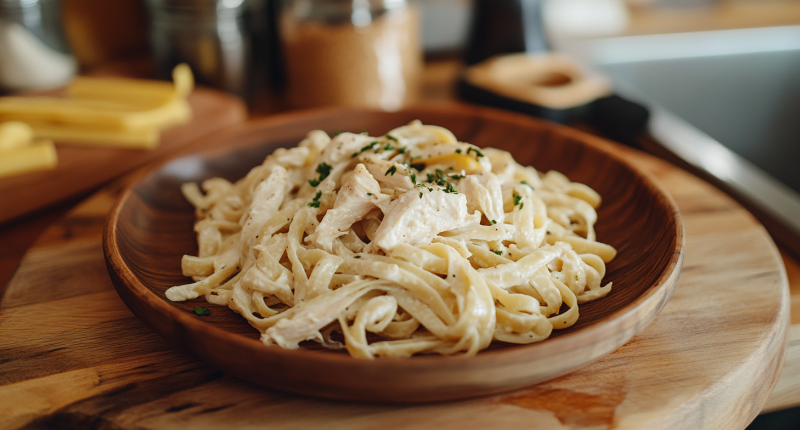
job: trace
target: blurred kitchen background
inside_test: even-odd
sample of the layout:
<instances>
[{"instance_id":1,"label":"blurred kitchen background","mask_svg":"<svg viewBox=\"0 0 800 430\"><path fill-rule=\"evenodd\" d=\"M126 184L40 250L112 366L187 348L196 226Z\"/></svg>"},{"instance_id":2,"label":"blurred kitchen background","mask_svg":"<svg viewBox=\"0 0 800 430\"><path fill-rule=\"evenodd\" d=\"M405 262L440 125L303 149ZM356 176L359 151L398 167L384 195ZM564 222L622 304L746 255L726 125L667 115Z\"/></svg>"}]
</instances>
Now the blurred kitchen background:
<instances>
[{"instance_id":1,"label":"blurred kitchen background","mask_svg":"<svg viewBox=\"0 0 800 430\"><path fill-rule=\"evenodd\" d=\"M0 94L48 90L65 85L76 74L168 79L174 66L184 61L191 66L198 84L217 88L245 99L254 118L292 109L334 105L367 106L390 110L417 103L465 101L507 109L566 123L661 156L701 176L733 195L762 221L786 254L800 255L800 0L282 0L0 0ZM750 428L800 428L796 409L760 416Z\"/></svg>"}]
</instances>

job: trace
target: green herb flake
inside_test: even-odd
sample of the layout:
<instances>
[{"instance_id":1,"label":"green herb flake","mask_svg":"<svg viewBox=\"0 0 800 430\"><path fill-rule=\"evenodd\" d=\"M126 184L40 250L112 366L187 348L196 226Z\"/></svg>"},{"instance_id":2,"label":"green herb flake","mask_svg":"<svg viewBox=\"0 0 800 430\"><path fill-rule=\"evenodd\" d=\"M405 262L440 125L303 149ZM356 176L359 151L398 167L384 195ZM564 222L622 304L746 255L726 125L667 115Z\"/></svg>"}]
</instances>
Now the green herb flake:
<instances>
[{"instance_id":1,"label":"green herb flake","mask_svg":"<svg viewBox=\"0 0 800 430\"><path fill-rule=\"evenodd\" d=\"M398 153L400 154L404 154L406 151L407 147L403 146L405 147L402 147L398 148Z\"/></svg>"},{"instance_id":2,"label":"green herb flake","mask_svg":"<svg viewBox=\"0 0 800 430\"><path fill-rule=\"evenodd\" d=\"M311 186L314 187L318 186L321 182L329 176L333 168L334 167L324 162L317 165L316 171L319 175L319 179L313 179L308 181Z\"/></svg>"},{"instance_id":3,"label":"green herb flake","mask_svg":"<svg viewBox=\"0 0 800 430\"><path fill-rule=\"evenodd\" d=\"M496 225L497 223L497 221L495 220L490 220L490 225Z\"/></svg>"},{"instance_id":4,"label":"green herb flake","mask_svg":"<svg viewBox=\"0 0 800 430\"><path fill-rule=\"evenodd\" d=\"M493 250L491 251L497 255L502 255L503 253L503 251L501 250Z\"/></svg>"},{"instance_id":5,"label":"green herb flake","mask_svg":"<svg viewBox=\"0 0 800 430\"><path fill-rule=\"evenodd\" d=\"M333 135L335 136L339 136L338 135L343 133L343 131L333 131Z\"/></svg>"},{"instance_id":6,"label":"green herb flake","mask_svg":"<svg viewBox=\"0 0 800 430\"><path fill-rule=\"evenodd\" d=\"M444 190L442 190L446 193L458 194L457 190L454 188L452 183L448 182L446 182L446 185Z\"/></svg>"},{"instance_id":7,"label":"green herb flake","mask_svg":"<svg viewBox=\"0 0 800 430\"><path fill-rule=\"evenodd\" d=\"M320 197L321 197L322 193L321 191L318 191L313 199L313 201L319 201Z\"/></svg>"},{"instance_id":8,"label":"green herb flake","mask_svg":"<svg viewBox=\"0 0 800 430\"><path fill-rule=\"evenodd\" d=\"M361 132L359 133L365 134L367 133L367 129L366 128L362 128Z\"/></svg>"},{"instance_id":9,"label":"green herb flake","mask_svg":"<svg viewBox=\"0 0 800 430\"><path fill-rule=\"evenodd\" d=\"M460 154L462 153L462 150L461 149L457 149L456 148L455 153Z\"/></svg>"},{"instance_id":10,"label":"green herb flake","mask_svg":"<svg viewBox=\"0 0 800 430\"><path fill-rule=\"evenodd\" d=\"M435 176L433 174L429 173L427 175L427 182L431 183L432 182L435 180Z\"/></svg>"},{"instance_id":11,"label":"green herb flake","mask_svg":"<svg viewBox=\"0 0 800 430\"><path fill-rule=\"evenodd\" d=\"M360 255L356 255L352 258L359 259L362 257Z\"/></svg>"},{"instance_id":12,"label":"green herb flake","mask_svg":"<svg viewBox=\"0 0 800 430\"><path fill-rule=\"evenodd\" d=\"M531 188L531 190L535 190L535 188L526 181L521 181L521 184L525 185Z\"/></svg>"},{"instance_id":13,"label":"green herb flake","mask_svg":"<svg viewBox=\"0 0 800 430\"><path fill-rule=\"evenodd\" d=\"M579 275L577 274L575 274L575 281L579 281Z\"/></svg>"},{"instance_id":14,"label":"green herb flake","mask_svg":"<svg viewBox=\"0 0 800 430\"><path fill-rule=\"evenodd\" d=\"M385 173L384 176L394 175L395 174L397 170L396 166L392 165Z\"/></svg>"},{"instance_id":15,"label":"green herb flake","mask_svg":"<svg viewBox=\"0 0 800 430\"><path fill-rule=\"evenodd\" d=\"M515 191L513 191L512 195L514 203L514 206L516 206L520 204L522 200L522 196L521 196Z\"/></svg>"},{"instance_id":16,"label":"green herb flake","mask_svg":"<svg viewBox=\"0 0 800 430\"><path fill-rule=\"evenodd\" d=\"M383 148L383 150L387 151L396 149L395 148L395 147L390 144L386 144Z\"/></svg>"},{"instance_id":17,"label":"green herb flake","mask_svg":"<svg viewBox=\"0 0 800 430\"><path fill-rule=\"evenodd\" d=\"M411 179L413 184L416 185L417 181L416 183L416 174L412 173L411 173L410 177Z\"/></svg>"},{"instance_id":18,"label":"green herb flake","mask_svg":"<svg viewBox=\"0 0 800 430\"><path fill-rule=\"evenodd\" d=\"M368 192L367 194L366 192L367 196L373 196L373 193Z\"/></svg>"},{"instance_id":19,"label":"green herb flake","mask_svg":"<svg viewBox=\"0 0 800 430\"><path fill-rule=\"evenodd\" d=\"M313 201L311 202L307 202L307 206L317 208L321 207L320 206L320 202L318 201Z\"/></svg>"},{"instance_id":20,"label":"green herb flake","mask_svg":"<svg viewBox=\"0 0 800 430\"><path fill-rule=\"evenodd\" d=\"M195 307L192 312L196 315L201 316L210 316L211 314L210 310L208 308L204 307Z\"/></svg>"},{"instance_id":21,"label":"green herb flake","mask_svg":"<svg viewBox=\"0 0 800 430\"><path fill-rule=\"evenodd\" d=\"M524 203L521 203L520 206L520 210L522 210L524 206Z\"/></svg>"},{"instance_id":22,"label":"green herb flake","mask_svg":"<svg viewBox=\"0 0 800 430\"><path fill-rule=\"evenodd\" d=\"M420 192L419 194L419 198L422 199L423 195L423 192Z\"/></svg>"},{"instance_id":23,"label":"green herb flake","mask_svg":"<svg viewBox=\"0 0 800 430\"><path fill-rule=\"evenodd\" d=\"M410 164L410 167L417 170L417 171L421 171L420 172L425 169L426 164L424 163L413 163L415 164Z\"/></svg>"},{"instance_id":24,"label":"green herb flake","mask_svg":"<svg viewBox=\"0 0 800 430\"><path fill-rule=\"evenodd\" d=\"M484 157L484 154L482 153L478 150L475 148L471 147L467 149L467 156L470 152L474 152L476 154L476 158L479 158Z\"/></svg>"},{"instance_id":25,"label":"green herb flake","mask_svg":"<svg viewBox=\"0 0 800 430\"><path fill-rule=\"evenodd\" d=\"M386 138L390 140L396 141L397 143L398 139L391 135L387 135Z\"/></svg>"}]
</instances>

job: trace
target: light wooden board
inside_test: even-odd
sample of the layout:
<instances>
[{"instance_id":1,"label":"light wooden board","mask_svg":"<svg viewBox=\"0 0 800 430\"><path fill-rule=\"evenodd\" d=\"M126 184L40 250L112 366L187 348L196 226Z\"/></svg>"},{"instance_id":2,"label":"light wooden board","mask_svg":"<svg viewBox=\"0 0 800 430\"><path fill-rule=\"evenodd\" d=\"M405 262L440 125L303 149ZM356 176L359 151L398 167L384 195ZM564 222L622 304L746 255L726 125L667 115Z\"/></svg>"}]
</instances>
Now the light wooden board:
<instances>
[{"instance_id":1,"label":"light wooden board","mask_svg":"<svg viewBox=\"0 0 800 430\"><path fill-rule=\"evenodd\" d=\"M4 204L0 204L0 223L19 217L24 214L81 193L86 193L111 180L131 170L162 157L186 145L199 137L245 120L247 115L245 105L238 99L220 91L197 87L188 98L193 111L193 118L189 123L169 128L162 133L160 145L151 150L108 148L85 146L57 145L58 165L53 169L0 179L0 196L3 196Z\"/></svg>"},{"instance_id":2,"label":"light wooden board","mask_svg":"<svg viewBox=\"0 0 800 430\"><path fill-rule=\"evenodd\" d=\"M320 428L393 429L430 428L645 429L742 429L759 413L776 381L784 357L789 311L788 285L779 254L763 228L737 204L707 184L662 162L620 147L620 151L655 175L676 198L686 226L686 256L682 276L669 303L653 323L614 353L564 377L512 393L466 401L401 407L324 401L269 391L223 375L172 347L149 330L127 310L112 288L103 261L100 239L103 219L120 185L103 190L46 231L26 257L8 287L0 307L0 428L46 428L57 423L70 429L96 425L114 429Z\"/></svg>"}]
</instances>

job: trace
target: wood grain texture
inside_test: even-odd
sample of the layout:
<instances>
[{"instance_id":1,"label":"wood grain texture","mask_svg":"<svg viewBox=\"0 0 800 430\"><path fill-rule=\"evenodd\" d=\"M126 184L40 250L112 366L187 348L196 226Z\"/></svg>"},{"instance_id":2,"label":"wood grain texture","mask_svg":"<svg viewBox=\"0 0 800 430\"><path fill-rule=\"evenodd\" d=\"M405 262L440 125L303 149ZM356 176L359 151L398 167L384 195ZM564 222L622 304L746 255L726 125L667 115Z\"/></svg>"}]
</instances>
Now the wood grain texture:
<instances>
[{"instance_id":1,"label":"wood grain texture","mask_svg":"<svg viewBox=\"0 0 800 430\"><path fill-rule=\"evenodd\" d=\"M108 218L104 242L110 274L124 303L143 321L174 344L180 345L223 372L266 386L302 394L357 401L413 403L448 400L491 394L534 384L567 373L617 349L653 319L667 301L680 273L683 245L683 228L674 203L650 180L611 153L607 143L595 137L530 118L477 107L453 106L446 108L414 108L392 113L363 110L329 110L285 115L279 119L267 119L209 137L198 144L212 149L180 158L155 169L125 191ZM259 334L241 316L225 307L212 307L212 316L200 318L190 313L195 306L208 306L204 298L182 302L171 302L163 295L168 287L193 282L181 274L181 256L196 253L195 210L180 194L180 183L219 177L237 181L278 147L296 145L311 129L369 130L377 136L414 119L448 128L463 141L510 151L521 165L534 165L542 171L556 170L597 190L603 198L596 227L599 240L617 248L618 256L609 266L604 281L616 285L606 298L580 306L580 318L572 328L556 331L547 341L521 346L499 343L476 357L419 356L408 359L355 360L344 352L316 348L316 343L296 351L266 346L258 340Z\"/></svg>"},{"instance_id":2,"label":"wood grain texture","mask_svg":"<svg viewBox=\"0 0 800 430\"><path fill-rule=\"evenodd\" d=\"M0 194L6 202L14 202L0 205L0 223L19 217L24 214L81 193L86 193L123 174L171 153L204 135L234 124L240 123L246 119L246 108L239 99L216 90L197 87L188 97L194 115L189 123L169 128L162 133L160 145L152 150L110 148L57 145L58 163L56 169L0 179Z\"/></svg>"},{"instance_id":3,"label":"wood grain texture","mask_svg":"<svg viewBox=\"0 0 800 430\"><path fill-rule=\"evenodd\" d=\"M163 340L132 315L117 296L105 271L99 229L120 187L104 189L46 232L28 253L0 304L0 428L215 429L239 428L414 429L418 428L501 429L700 429L742 429L756 416L773 386L783 358L788 310L786 278L775 247L762 227L736 203L712 187L681 170L633 150L615 146L615 152L656 176L678 203L686 230L686 254L683 272L670 301L654 321L614 353L565 376L517 392L465 401L413 406L386 406L318 400L264 389L216 372Z\"/></svg>"}]
</instances>

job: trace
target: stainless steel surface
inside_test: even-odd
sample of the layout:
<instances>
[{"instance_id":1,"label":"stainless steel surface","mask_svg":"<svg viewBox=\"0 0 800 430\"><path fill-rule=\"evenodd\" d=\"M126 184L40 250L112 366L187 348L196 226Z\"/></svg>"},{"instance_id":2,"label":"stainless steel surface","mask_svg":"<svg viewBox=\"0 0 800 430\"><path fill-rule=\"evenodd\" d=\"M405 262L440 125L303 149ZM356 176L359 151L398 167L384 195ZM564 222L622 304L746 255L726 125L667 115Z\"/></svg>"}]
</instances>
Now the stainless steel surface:
<instances>
[{"instance_id":1,"label":"stainless steel surface","mask_svg":"<svg viewBox=\"0 0 800 430\"><path fill-rule=\"evenodd\" d=\"M700 171L714 178L734 195L752 204L760 212L780 224L780 228L771 228L774 238L800 254L800 131L800 26L612 38L563 44L559 48L595 65L614 79L618 92L647 105L653 113L648 131L664 148Z\"/></svg>"},{"instance_id":2,"label":"stainless steel surface","mask_svg":"<svg viewBox=\"0 0 800 430\"><path fill-rule=\"evenodd\" d=\"M198 81L242 96L252 93L256 78L253 71L265 69L256 63L270 57L269 53L263 51L254 56L253 45L266 46L257 37L264 36L266 29L265 0L146 0L150 17L150 38L160 77L168 79L173 66L183 62L188 63L192 68Z\"/></svg>"}]
</instances>

